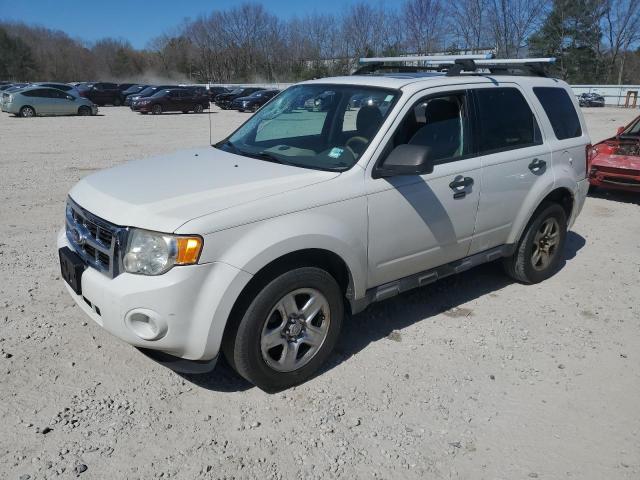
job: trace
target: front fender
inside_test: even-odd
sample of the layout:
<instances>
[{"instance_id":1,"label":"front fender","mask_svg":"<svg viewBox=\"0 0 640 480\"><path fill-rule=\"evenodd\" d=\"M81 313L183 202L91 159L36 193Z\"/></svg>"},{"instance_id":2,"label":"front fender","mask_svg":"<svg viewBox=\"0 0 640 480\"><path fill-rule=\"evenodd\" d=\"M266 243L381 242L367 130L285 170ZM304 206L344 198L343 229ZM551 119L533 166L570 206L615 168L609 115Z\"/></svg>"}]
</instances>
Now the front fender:
<instances>
[{"instance_id":1,"label":"front fender","mask_svg":"<svg viewBox=\"0 0 640 480\"><path fill-rule=\"evenodd\" d=\"M280 257L300 250L315 249L327 250L336 254L345 262L351 276L354 298L364 297L366 288L367 244L367 229L366 198L362 196L347 200L275 217L217 232L205 236L205 247L200 262L223 262L254 275L267 265Z\"/></svg>"}]
</instances>

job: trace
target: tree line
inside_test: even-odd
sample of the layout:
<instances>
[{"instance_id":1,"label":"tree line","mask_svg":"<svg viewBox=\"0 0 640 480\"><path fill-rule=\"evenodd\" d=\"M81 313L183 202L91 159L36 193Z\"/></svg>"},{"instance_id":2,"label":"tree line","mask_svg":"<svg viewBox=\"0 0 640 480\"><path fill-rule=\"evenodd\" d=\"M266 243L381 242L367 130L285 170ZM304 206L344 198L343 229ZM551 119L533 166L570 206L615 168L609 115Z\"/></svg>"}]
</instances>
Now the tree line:
<instances>
[{"instance_id":1,"label":"tree line","mask_svg":"<svg viewBox=\"0 0 640 480\"><path fill-rule=\"evenodd\" d=\"M169 80L200 83L285 82L350 72L356 66L358 57L437 53L470 53L492 51L499 57L554 56L558 59L553 73L572 83L637 83L640 70L640 0L404 0L395 6L362 2L345 7L342 12L281 19L259 3L248 3L189 19L150 41L144 49L134 49L126 39L106 38L90 44L59 31L20 23L0 22L0 79L66 81L99 80L130 81L150 81Z\"/></svg>"}]
</instances>

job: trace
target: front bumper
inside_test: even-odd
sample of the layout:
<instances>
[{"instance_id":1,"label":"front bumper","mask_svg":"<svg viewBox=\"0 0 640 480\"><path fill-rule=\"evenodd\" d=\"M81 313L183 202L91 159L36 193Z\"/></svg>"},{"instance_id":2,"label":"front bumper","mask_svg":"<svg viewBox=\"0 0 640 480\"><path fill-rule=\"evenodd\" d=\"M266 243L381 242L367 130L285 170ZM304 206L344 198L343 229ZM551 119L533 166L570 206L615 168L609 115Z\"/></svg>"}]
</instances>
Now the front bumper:
<instances>
[{"instance_id":1,"label":"front bumper","mask_svg":"<svg viewBox=\"0 0 640 480\"><path fill-rule=\"evenodd\" d=\"M589 173L589 182L591 186L613 189L640 192L640 171L631 169L626 170L620 169L600 169L596 166L593 165Z\"/></svg>"},{"instance_id":2,"label":"front bumper","mask_svg":"<svg viewBox=\"0 0 640 480\"><path fill-rule=\"evenodd\" d=\"M73 299L83 312L111 334L136 347L161 351L173 356L189 360L212 360L218 355L227 319L236 299L251 277L248 273L223 263L210 263L198 265L176 267L163 275L147 276L123 273L112 279L95 269L90 267L85 270L81 278L82 295L77 295L65 281L64 285ZM144 329L139 320L145 316L162 331L162 336L153 340L145 340ZM64 228L58 235L57 248L70 247Z\"/></svg>"}]
</instances>

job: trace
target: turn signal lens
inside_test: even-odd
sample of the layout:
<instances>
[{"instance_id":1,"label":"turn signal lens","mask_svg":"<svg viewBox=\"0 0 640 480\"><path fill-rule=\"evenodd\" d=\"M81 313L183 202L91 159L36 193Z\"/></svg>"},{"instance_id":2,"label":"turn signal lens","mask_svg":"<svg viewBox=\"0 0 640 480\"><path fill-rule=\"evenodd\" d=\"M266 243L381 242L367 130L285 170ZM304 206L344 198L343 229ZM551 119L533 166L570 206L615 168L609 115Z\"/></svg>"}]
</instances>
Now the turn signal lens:
<instances>
[{"instance_id":1,"label":"turn signal lens","mask_svg":"<svg viewBox=\"0 0 640 480\"><path fill-rule=\"evenodd\" d=\"M202 249L203 241L201 237L176 237L177 245L177 254L175 264L178 265L188 265L197 263Z\"/></svg>"}]
</instances>

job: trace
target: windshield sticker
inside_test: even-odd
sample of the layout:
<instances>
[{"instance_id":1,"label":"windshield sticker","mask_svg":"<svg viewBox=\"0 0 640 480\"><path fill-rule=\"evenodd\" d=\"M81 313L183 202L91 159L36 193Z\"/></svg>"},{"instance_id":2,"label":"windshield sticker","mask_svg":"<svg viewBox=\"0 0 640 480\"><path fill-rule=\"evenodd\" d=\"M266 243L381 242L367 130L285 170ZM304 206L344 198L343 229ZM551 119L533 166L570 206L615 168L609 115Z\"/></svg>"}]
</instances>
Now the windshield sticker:
<instances>
[{"instance_id":1,"label":"windshield sticker","mask_svg":"<svg viewBox=\"0 0 640 480\"><path fill-rule=\"evenodd\" d=\"M344 151L343 149L338 147L334 147L329 153L328 156L332 158L336 158L336 159L340 157Z\"/></svg>"},{"instance_id":2,"label":"windshield sticker","mask_svg":"<svg viewBox=\"0 0 640 480\"><path fill-rule=\"evenodd\" d=\"M385 102L391 102L393 98L393 95L387 95L385 99Z\"/></svg>"}]
</instances>

